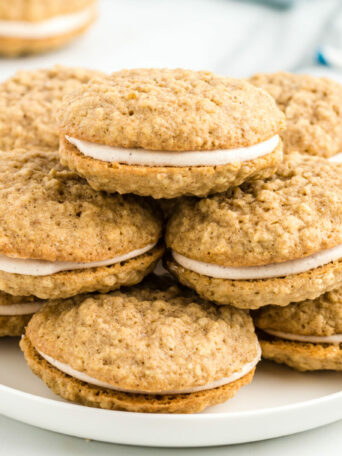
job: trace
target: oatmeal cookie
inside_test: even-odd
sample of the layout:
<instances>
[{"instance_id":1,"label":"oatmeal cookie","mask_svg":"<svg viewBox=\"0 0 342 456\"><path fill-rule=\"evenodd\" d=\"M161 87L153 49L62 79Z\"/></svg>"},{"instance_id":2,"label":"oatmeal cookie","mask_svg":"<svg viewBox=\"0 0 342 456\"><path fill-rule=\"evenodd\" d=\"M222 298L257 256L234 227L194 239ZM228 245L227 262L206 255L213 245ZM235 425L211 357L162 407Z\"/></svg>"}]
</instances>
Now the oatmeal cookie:
<instances>
[{"instance_id":1,"label":"oatmeal cookie","mask_svg":"<svg viewBox=\"0 0 342 456\"><path fill-rule=\"evenodd\" d=\"M152 412L170 412L187 413L194 412L232 397L242 385L250 382L260 354L252 320L247 312L227 306L219 308L175 286L160 289L144 285L115 292L87 297L76 304L73 299L67 300L57 306L47 305L31 319L21 345L31 369L56 392L65 398L86 405L121 410Z\"/></svg>"},{"instance_id":2,"label":"oatmeal cookie","mask_svg":"<svg viewBox=\"0 0 342 456\"><path fill-rule=\"evenodd\" d=\"M68 96L58 111L61 138L60 143L60 152L62 163L86 178L93 189L111 192L131 193L158 198L173 198L185 195L205 196L210 193L221 192L232 186L238 185L249 179L267 177L273 174L282 159L282 147L278 134L284 127L284 118L269 95L244 81L219 76L203 71L152 69L122 70L104 78L98 78Z\"/></svg>"}]
</instances>

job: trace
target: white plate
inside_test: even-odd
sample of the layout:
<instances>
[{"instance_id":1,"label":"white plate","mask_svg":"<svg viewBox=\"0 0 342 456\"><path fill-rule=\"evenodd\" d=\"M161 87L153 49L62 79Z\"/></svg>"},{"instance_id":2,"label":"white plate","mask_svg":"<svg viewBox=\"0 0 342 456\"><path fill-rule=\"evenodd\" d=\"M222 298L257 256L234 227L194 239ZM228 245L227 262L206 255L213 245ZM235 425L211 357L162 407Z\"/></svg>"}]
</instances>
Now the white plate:
<instances>
[{"instance_id":1,"label":"white plate","mask_svg":"<svg viewBox=\"0 0 342 456\"><path fill-rule=\"evenodd\" d=\"M298 373L285 367L265 362L261 363L252 384L240 390L236 397L224 404L210 408L201 414L191 415L157 415L111 411L84 407L68 403L56 396L36 377L29 370L18 347L18 339L1 339L0 344L0 413L23 422L49 430L80 437L109 442L136 445L170 447L211 446L247 442L271 438L307 430L342 418L342 374L330 372L314 373Z\"/></svg>"}]
</instances>

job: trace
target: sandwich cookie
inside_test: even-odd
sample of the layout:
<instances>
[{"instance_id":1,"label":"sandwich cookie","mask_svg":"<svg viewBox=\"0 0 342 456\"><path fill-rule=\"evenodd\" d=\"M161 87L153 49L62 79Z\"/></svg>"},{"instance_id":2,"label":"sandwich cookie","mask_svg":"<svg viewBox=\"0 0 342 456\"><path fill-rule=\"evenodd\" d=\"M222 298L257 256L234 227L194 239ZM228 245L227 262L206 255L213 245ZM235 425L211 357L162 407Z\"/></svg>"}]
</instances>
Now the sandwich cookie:
<instances>
[{"instance_id":1,"label":"sandwich cookie","mask_svg":"<svg viewBox=\"0 0 342 456\"><path fill-rule=\"evenodd\" d=\"M20 344L30 369L37 375L57 394L68 400L88 406L135 412L168 413L191 413L198 412L209 406L227 401L243 386L250 383L261 354L252 319L247 312L228 306L220 308L194 295L185 294L177 287L162 289L134 288L123 291L89 297L75 305L72 298L57 306L46 306L33 317Z\"/></svg>"},{"instance_id":2,"label":"sandwich cookie","mask_svg":"<svg viewBox=\"0 0 342 456\"><path fill-rule=\"evenodd\" d=\"M286 117L287 128L280 134L284 144L284 153L290 153L294 151L311 155L315 155L328 158L337 154L342 150L342 86L338 83L327 78L321 78L308 75L293 74L282 72L271 74L257 74L248 80L253 84L265 90L273 96L278 106Z\"/></svg>"},{"instance_id":3,"label":"sandwich cookie","mask_svg":"<svg viewBox=\"0 0 342 456\"><path fill-rule=\"evenodd\" d=\"M85 292L100 291L104 292L118 288L122 285L132 285L139 282L151 271L163 252L163 247L158 243L162 228L162 217L151 202L132 196L110 195L95 191L88 186L85 180L65 169L59 164L58 153L33 152L22 150L2 153L0 167L0 290L16 296L34 295L42 299L64 298Z\"/></svg>"},{"instance_id":4,"label":"sandwich cookie","mask_svg":"<svg viewBox=\"0 0 342 456\"><path fill-rule=\"evenodd\" d=\"M13 296L3 292L0 292L0 337L11 336L19 336L23 334L26 326L33 314L42 308L44 301L32 296L23 297L19 296Z\"/></svg>"},{"instance_id":5,"label":"sandwich cookie","mask_svg":"<svg viewBox=\"0 0 342 456\"><path fill-rule=\"evenodd\" d=\"M39 70L19 71L0 85L0 151L8 151L18 148L33 148L37 147L59 149L59 136L56 123L55 114L65 95L86 83L95 76L99 77L101 73L94 71L77 68L69 68L61 66L56 66L49 69Z\"/></svg>"},{"instance_id":6,"label":"sandwich cookie","mask_svg":"<svg viewBox=\"0 0 342 456\"><path fill-rule=\"evenodd\" d=\"M293 153L287 156L276 175L266 180L252 181L230 191L200 200L190 199L179 202L176 211L169 220L166 232L166 243L171 251L165 262L167 268L182 283L196 290L201 296L220 304L231 304L237 307L254 309L271 304L283 306L306 299L314 299L324 293L338 287L342 282L342 183L339 171L334 164L322 158Z\"/></svg>"},{"instance_id":7,"label":"sandwich cookie","mask_svg":"<svg viewBox=\"0 0 342 456\"><path fill-rule=\"evenodd\" d=\"M16 1L0 0L0 54L13 57L25 54L39 53L54 49L62 46L83 33L93 22L97 16L96 0L30 0Z\"/></svg>"},{"instance_id":8,"label":"sandwich cookie","mask_svg":"<svg viewBox=\"0 0 342 456\"><path fill-rule=\"evenodd\" d=\"M259 310L255 314L255 324L260 329L259 336L264 358L288 365L300 371L325 370L331 370L342 371L342 289L341 288L326 293L314 300L309 300L291 304L285 307L269 306Z\"/></svg>"},{"instance_id":9,"label":"sandwich cookie","mask_svg":"<svg viewBox=\"0 0 342 456\"><path fill-rule=\"evenodd\" d=\"M105 78L95 79L66 98L57 115L60 127L60 154L62 163L85 178L94 189L110 192L130 193L157 198L174 198L183 195L205 196L210 193L221 192L248 179L271 176L282 159L282 146L278 134L284 127L284 118L271 97L265 92L252 86L244 81L218 76L211 73L177 69L138 69L120 71Z\"/></svg>"}]
</instances>

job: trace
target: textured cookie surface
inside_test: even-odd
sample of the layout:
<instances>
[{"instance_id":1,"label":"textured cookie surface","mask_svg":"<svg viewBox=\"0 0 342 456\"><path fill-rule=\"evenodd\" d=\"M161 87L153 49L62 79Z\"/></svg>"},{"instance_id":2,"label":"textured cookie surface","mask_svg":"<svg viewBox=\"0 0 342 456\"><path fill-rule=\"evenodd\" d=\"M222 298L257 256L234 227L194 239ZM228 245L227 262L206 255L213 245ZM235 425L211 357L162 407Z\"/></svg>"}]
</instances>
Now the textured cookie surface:
<instances>
[{"instance_id":1,"label":"textured cookie surface","mask_svg":"<svg viewBox=\"0 0 342 456\"><path fill-rule=\"evenodd\" d=\"M165 266L181 283L195 290L202 297L223 305L229 304L239 308L248 309L256 309L268 305L286 306L292 302L302 301L305 299L314 299L326 292L334 289L342 285L342 260L330 263L326 265L303 273L290 275L283 277L260 280L233 280L212 278L205 276L184 268L177 263L169 255L165 260Z\"/></svg>"},{"instance_id":2,"label":"textured cookie surface","mask_svg":"<svg viewBox=\"0 0 342 456\"><path fill-rule=\"evenodd\" d=\"M260 179L272 176L282 160L282 147L281 143L270 153L253 160L239 162L218 166L170 167L131 166L123 164L106 162L87 157L80 152L61 135L60 154L62 164L87 179L88 183L96 190L103 190L108 192L131 193L143 196L151 196L155 198L175 198L185 195L205 196L209 194L224 191L229 187L239 185L248 179Z\"/></svg>"},{"instance_id":3,"label":"textured cookie surface","mask_svg":"<svg viewBox=\"0 0 342 456\"><path fill-rule=\"evenodd\" d=\"M0 20L26 21L30 21L34 22L39 21L46 20L58 15L71 14L86 8L94 3L94 0L70 0L66 1L56 0L0 0Z\"/></svg>"},{"instance_id":4,"label":"textured cookie surface","mask_svg":"<svg viewBox=\"0 0 342 456\"><path fill-rule=\"evenodd\" d=\"M17 336L21 336L24 332L26 326L32 316L33 315L28 315L6 316L0 316L0 337L4 337L11 336L13 337Z\"/></svg>"},{"instance_id":5,"label":"textured cookie surface","mask_svg":"<svg viewBox=\"0 0 342 456\"><path fill-rule=\"evenodd\" d=\"M196 260L226 266L254 266L282 262L299 258L342 244L342 189L340 173L335 164L318 157L310 157L295 153L288 156L275 175L268 179L248 182L238 188L200 200L192 199L182 201L168 223L166 235L167 246L186 257Z\"/></svg>"},{"instance_id":6,"label":"textured cookie surface","mask_svg":"<svg viewBox=\"0 0 342 456\"><path fill-rule=\"evenodd\" d=\"M254 361L258 354L256 337L252 320L247 312L230 307L218 308L194 295L185 297L176 286L162 291L148 288L128 289L124 291L90 297L75 306L74 300L68 300L57 306L46 306L32 318L27 330L27 336L37 350L90 376L119 388L153 392L175 390L204 385L228 376L235 372L240 371L245 364Z\"/></svg>"},{"instance_id":7,"label":"textured cookie surface","mask_svg":"<svg viewBox=\"0 0 342 456\"><path fill-rule=\"evenodd\" d=\"M282 308L275 306L269 306L257 312L255 316L255 322L257 327L265 330L269 329L294 334L308 336L330 336L336 334L342 334L342 288L337 289L326 293L314 300L307 300L302 302L294 303Z\"/></svg>"},{"instance_id":8,"label":"textured cookie surface","mask_svg":"<svg viewBox=\"0 0 342 456\"><path fill-rule=\"evenodd\" d=\"M284 127L284 120L273 99L265 92L256 88L244 81L217 76L212 73L178 69L173 70L161 69L136 69L117 72L107 77L94 80L89 84L69 95L59 110L58 116L61 132L75 138L106 145L133 148L176 151L187 150L205 150L234 148L252 145L270 139Z\"/></svg>"},{"instance_id":9,"label":"textured cookie surface","mask_svg":"<svg viewBox=\"0 0 342 456\"><path fill-rule=\"evenodd\" d=\"M274 361L280 364L285 364L299 371L326 370L331 370L342 371L342 349L341 345L323 344L313 344L288 341L276 338L264 338L261 334L260 342L262 349L262 354L264 358Z\"/></svg>"},{"instance_id":10,"label":"textured cookie surface","mask_svg":"<svg viewBox=\"0 0 342 456\"><path fill-rule=\"evenodd\" d=\"M58 153L29 152L22 149L2 154L0 165L0 252L5 255L16 257L54 261L64 261L87 262L109 259L141 248L158 241L161 233L161 219L159 212L146 201L133 196L108 195L92 190L85 181L69 171L62 168L58 160Z\"/></svg>"},{"instance_id":11,"label":"textured cookie surface","mask_svg":"<svg viewBox=\"0 0 342 456\"><path fill-rule=\"evenodd\" d=\"M342 148L342 85L326 78L319 78L308 75L302 75L280 72L273 74L257 74L248 80L256 86L264 89L270 93L286 116L287 128L281 134L283 140L285 153L296 151L307 154L328 157L340 152Z\"/></svg>"},{"instance_id":12,"label":"textured cookie surface","mask_svg":"<svg viewBox=\"0 0 342 456\"><path fill-rule=\"evenodd\" d=\"M56 66L50 69L39 70L19 71L12 77L0 84L0 150L10 150L23 147L27 149L34 146L58 148L59 141L55 116L56 109L61 103L64 96L89 81L93 76L100 76L99 72L77 68L71 68ZM12 45L7 41L4 46ZM15 43L12 44L15 51Z\"/></svg>"},{"instance_id":13,"label":"textured cookie surface","mask_svg":"<svg viewBox=\"0 0 342 456\"><path fill-rule=\"evenodd\" d=\"M128 394L102 388L84 383L73 378L56 369L44 360L37 352L32 345L27 336L21 340L20 345L24 353L27 362L32 371L43 380L52 391L66 399L87 406L115 410L121 410L134 412L151 413L194 413L199 412L209 406L224 402L233 397L239 389L252 381L254 370L240 379L230 384L210 390L190 394L159 396L136 394Z\"/></svg>"}]
</instances>

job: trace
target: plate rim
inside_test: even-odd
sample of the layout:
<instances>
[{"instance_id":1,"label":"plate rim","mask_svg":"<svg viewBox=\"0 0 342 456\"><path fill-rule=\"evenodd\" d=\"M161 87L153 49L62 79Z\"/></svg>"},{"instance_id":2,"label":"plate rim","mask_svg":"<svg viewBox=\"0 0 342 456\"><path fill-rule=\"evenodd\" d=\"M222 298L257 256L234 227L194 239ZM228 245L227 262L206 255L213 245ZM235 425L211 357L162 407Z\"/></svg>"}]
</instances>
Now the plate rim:
<instances>
[{"instance_id":1,"label":"plate rim","mask_svg":"<svg viewBox=\"0 0 342 456\"><path fill-rule=\"evenodd\" d=\"M64 409L72 409L77 408L78 410L83 409L93 410L92 414L98 412L105 414L114 414L119 416L123 415L126 417L132 416L147 419L158 416L158 419L165 421L169 420L176 421L180 420L188 422L218 419L226 419L232 417L240 419L257 415L262 416L284 412L291 411L295 409L302 409L317 406L322 402L333 401L336 399L342 399L342 386L340 391L304 401L273 407L269 407L248 411L212 413L176 414L165 413L163 414L151 413L133 412L113 410L103 409L95 407L91 407L69 402L64 402L49 398L46 398L39 395L26 392L6 385L0 384L0 392L6 393L27 399L39 402L45 405L50 405ZM341 420L342 418L342 408L341 410Z\"/></svg>"}]
</instances>

